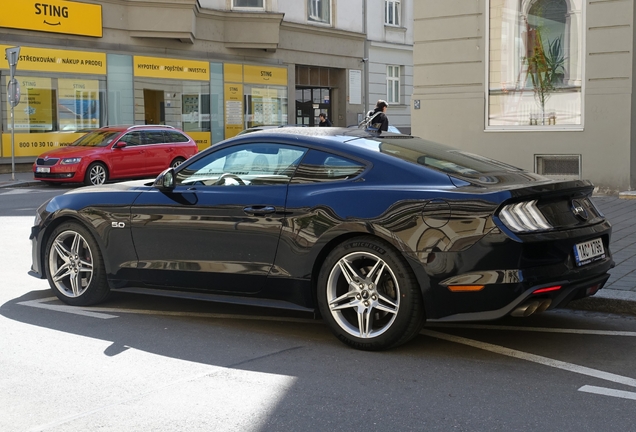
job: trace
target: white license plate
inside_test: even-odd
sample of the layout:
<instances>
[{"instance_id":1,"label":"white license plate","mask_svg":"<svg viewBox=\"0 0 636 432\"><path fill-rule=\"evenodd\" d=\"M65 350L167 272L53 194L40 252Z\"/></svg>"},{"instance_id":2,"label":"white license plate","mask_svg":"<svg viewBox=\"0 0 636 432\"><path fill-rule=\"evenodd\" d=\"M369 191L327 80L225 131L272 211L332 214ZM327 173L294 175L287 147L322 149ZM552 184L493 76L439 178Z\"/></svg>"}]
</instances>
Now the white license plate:
<instances>
[{"instance_id":1,"label":"white license plate","mask_svg":"<svg viewBox=\"0 0 636 432\"><path fill-rule=\"evenodd\" d=\"M576 244L574 248L574 252L577 266L585 265L597 260L605 258L605 253L603 244L601 239L597 238L586 242Z\"/></svg>"},{"instance_id":2,"label":"white license plate","mask_svg":"<svg viewBox=\"0 0 636 432\"><path fill-rule=\"evenodd\" d=\"M36 172L43 173L50 173L50 167L36 167Z\"/></svg>"}]
</instances>

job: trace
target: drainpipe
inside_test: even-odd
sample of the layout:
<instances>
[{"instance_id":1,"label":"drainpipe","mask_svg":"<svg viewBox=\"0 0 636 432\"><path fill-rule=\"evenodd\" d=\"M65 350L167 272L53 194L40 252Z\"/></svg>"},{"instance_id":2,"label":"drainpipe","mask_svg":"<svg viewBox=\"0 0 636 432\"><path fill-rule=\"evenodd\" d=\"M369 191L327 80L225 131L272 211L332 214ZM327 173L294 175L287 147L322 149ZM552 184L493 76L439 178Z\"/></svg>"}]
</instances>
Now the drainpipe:
<instances>
[{"instance_id":1,"label":"drainpipe","mask_svg":"<svg viewBox=\"0 0 636 432\"><path fill-rule=\"evenodd\" d=\"M363 58L368 59L365 61L363 61L363 73L364 77L363 94L363 104L364 108L362 113L364 117L369 109L369 104L368 100L369 92L369 39L367 21L367 0L363 0L363 31L365 35L364 46L364 54Z\"/></svg>"}]
</instances>

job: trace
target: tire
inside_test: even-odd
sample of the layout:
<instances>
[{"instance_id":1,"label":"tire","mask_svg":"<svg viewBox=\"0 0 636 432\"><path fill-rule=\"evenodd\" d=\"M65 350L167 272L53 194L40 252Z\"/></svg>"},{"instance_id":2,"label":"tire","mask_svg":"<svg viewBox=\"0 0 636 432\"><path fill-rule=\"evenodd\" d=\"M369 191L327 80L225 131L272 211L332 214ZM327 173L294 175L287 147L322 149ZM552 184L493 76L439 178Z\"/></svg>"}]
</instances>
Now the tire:
<instances>
[{"instance_id":1,"label":"tire","mask_svg":"<svg viewBox=\"0 0 636 432\"><path fill-rule=\"evenodd\" d=\"M372 351L388 349L402 344L415 337L424 324L425 318L422 296L416 278L402 256L390 244L375 237L366 236L347 240L336 247L327 257L319 273L317 291L318 305L322 316L330 329L339 340L353 348Z\"/></svg>"},{"instance_id":2,"label":"tire","mask_svg":"<svg viewBox=\"0 0 636 432\"><path fill-rule=\"evenodd\" d=\"M62 224L55 229L47 242L45 253L45 262L47 278L51 289L61 301L70 305L83 306L96 304L106 299L110 291L107 281L104 263L99 247L90 232L77 222L68 222Z\"/></svg>"},{"instance_id":3,"label":"tire","mask_svg":"<svg viewBox=\"0 0 636 432\"><path fill-rule=\"evenodd\" d=\"M108 170L104 164L99 162L91 163L86 171L84 182L87 185L101 185L106 183L108 179Z\"/></svg>"},{"instance_id":4,"label":"tire","mask_svg":"<svg viewBox=\"0 0 636 432\"><path fill-rule=\"evenodd\" d=\"M182 164L185 160L185 159L181 157L177 157L170 163L170 167L175 168Z\"/></svg>"}]
</instances>

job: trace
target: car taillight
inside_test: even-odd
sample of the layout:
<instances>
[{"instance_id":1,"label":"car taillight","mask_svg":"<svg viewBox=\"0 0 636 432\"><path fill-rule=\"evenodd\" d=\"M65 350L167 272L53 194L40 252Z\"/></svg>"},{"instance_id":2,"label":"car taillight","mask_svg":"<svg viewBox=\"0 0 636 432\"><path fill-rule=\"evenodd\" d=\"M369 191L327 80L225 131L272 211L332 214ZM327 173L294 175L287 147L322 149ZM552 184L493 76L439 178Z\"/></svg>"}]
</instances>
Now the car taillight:
<instances>
[{"instance_id":1,"label":"car taillight","mask_svg":"<svg viewBox=\"0 0 636 432\"><path fill-rule=\"evenodd\" d=\"M533 200L514 204L506 205L501 211L499 215L502 221L511 231L522 233L548 230L554 228L547 221L540 211L536 206L537 200Z\"/></svg>"}]
</instances>

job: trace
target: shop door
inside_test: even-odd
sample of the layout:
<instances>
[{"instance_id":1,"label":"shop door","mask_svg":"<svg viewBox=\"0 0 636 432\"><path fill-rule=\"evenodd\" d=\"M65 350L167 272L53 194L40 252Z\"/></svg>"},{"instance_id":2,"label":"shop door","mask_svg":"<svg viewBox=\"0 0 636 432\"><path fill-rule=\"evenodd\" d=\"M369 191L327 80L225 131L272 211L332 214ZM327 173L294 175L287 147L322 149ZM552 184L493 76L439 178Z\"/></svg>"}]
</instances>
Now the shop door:
<instances>
[{"instance_id":1,"label":"shop door","mask_svg":"<svg viewBox=\"0 0 636 432\"><path fill-rule=\"evenodd\" d=\"M331 114L331 97L329 88L296 88L296 107L297 113L296 120L296 124L308 126L318 126L320 113L325 113L330 120L334 123Z\"/></svg>"},{"instance_id":2,"label":"shop door","mask_svg":"<svg viewBox=\"0 0 636 432\"><path fill-rule=\"evenodd\" d=\"M154 124L165 124L165 115L164 92L159 90L143 89L144 97L144 102L145 124L151 125Z\"/></svg>"}]
</instances>

